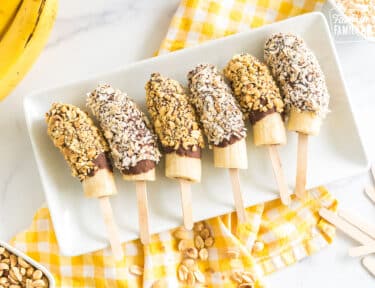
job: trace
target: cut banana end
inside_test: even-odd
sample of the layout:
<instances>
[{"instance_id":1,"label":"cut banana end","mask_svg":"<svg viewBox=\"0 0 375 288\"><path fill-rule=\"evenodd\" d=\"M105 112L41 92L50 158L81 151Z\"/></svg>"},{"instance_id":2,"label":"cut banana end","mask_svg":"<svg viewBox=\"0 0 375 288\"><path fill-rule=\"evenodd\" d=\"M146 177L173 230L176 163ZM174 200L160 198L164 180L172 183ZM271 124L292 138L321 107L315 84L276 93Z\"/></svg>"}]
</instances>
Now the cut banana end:
<instances>
[{"instance_id":1,"label":"cut banana end","mask_svg":"<svg viewBox=\"0 0 375 288\"><path fill-rule=\"evenodd\" d=\"M288 130L313 136L315 136L319 134L321 123L322 125L322 119L314 113L308 111L300 112L293 108L292 108L290 112L290 114L288 122L288 127L287 125Z\"/></svg>"},{"instance_id":2,"label":"cut banana end","mask_svg":"<svg viewBox=\"0 0 375 288\"><path fill-rule=\"evenodd\" d=\"M113 173L106 169L99 169L95 174L95 175L84 180L82 183L85 196L91 198L96 198L114 195L117 194L117 191L114 180Z\"/></svg>"},{"instance_id":3,"label":"cut banana end","mask_svg":"<svg viewBox=\"0 0 375 288\"><path fill-rule=\"evenodd\" d=\"M174 179L182 179L193 182L201 182L201 159L197 158L187 157L181 156L174 152L166 154L166 167L165 174L166 172L166 177Z\"/></svg>"},{"instance_id":4,"label":"cut banana end","mask_svg":"<svg viewBox=\"0 0 375 288\"><path fill-rule=\"evenodd\" d=\"M213 150L214 156L214 166L220 168L230 168L247 169L248 167L246 141L244 138L234 143L225 147L220 147L214 146Z\"/></svg>"},{"instance_id":5,"label":"cut banana end","mask_svg":"<svg viewBox=\"0 0 375 288\"><path fill-rule=\"evenodd\" d=\"M155 181L156 178L155 173L155 168L152 169L144 173L137 174L133 175L128 175L122 174L122 178L127 181Z\"/></svg>"},{"instance_id":6,"label":"cut banana end","mask_svg":"<svg viewBox=\"0 0 375 288\"><path fill-rule=\"evenodd\" d=\"M256 146L267 145L282 145L286 144L286 136L285 127L280 114L275 112L266 116L260 120L256 122L253 126L254 143Z\"/></svg>"}]
</instances>

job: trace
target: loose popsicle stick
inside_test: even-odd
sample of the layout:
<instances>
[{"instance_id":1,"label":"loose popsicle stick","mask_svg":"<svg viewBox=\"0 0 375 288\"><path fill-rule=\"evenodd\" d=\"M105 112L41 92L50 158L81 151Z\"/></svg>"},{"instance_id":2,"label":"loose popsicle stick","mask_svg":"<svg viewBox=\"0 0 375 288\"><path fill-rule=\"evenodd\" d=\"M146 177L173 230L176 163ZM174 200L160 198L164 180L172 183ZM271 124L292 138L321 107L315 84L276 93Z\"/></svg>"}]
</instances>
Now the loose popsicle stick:
<instances>
[{"instance_id":1,"label":"loose popsicle stick","mask_svg":"<svg viewBox=\"0 0 375 288\"><path fill-rule=\"evenodd\" d=\"M374 182L375 180L375 164L372 164L371 167L371 174L373 178Z\"/></svg>"},{"instance_id":2,"label":"loose popsicle stick","mask_svg":"<svg viewBox=\"0 0 375 288\"><path fill-rule=\"evenodd\" d=\"M373 244L359 246L350 248L348 252L349 256L354 257L360 257L374 253L375 253L375 240Z\"/></svg>"},{"instance_id":3,"label":"loose popsicle stick","mask_svg":"<svg viewBox=\"0 0 375 288\"><path fill-rule=\"evenodd\" d=\"M335 226L347 235L353 239L364 245L369 245L373 243L374 243L374 239L373 239L355 227L350 224L340 217L333 212L325 208L321 208L319 211L320 216Z\"/></svg>"},{"instance_id":4,"label":"loose popsicle stick","mask_svg":"<svg viewBox=\"0 0 375 288\"><path fill-rule=\"evenodd\" d=\"M303 133L298 133L298 145L297 164L296 183L295 192L298 198L303 199L307 197L306 185L307 165L308 142L308 135Z\"/></svg>"},{"instance_id":5,"label":"loose popsicle stick","mask_svg":"<svg viewBox=\"0 0 375 288\"><path fill-rule=\"evenodd\" d=\"M287 206L290 204L290 200L289 191L286 181L281 162L279 154L277 149L277 145L269 145L268 148L269 153L274 173L279 190L282 203Z\"/></svg>"},{"instance_id":6,"label":"loose popsicle stick","mask_svg":"<svg viewBox=\"0 0 375 288\"><path fill-rule=\"evenodd\" d=\"M149 213L147 196L147 192L146 181L135 181L137 198L138 212L138 216L139 222L140 236L141 242L144 244L149 244L150 242L149 221Z\"/></svg>"},{"instance_id":7,"label":"loose popsicle stick","mask_svg":"<svg viewBox=\"0 0 375 288\"><path fill-rule=\"evenodd\" d=\"M347 211L343 210L339 210L338 213L338 215L344 219L346 221L359 229L374 239L375 242L375 226L373 226L365 221L359 217Z\"/></svg>"},{"instance_id":8,"label":"loose popsicle stick","mask_svg":"<svg viewBox=\"0 0 375 288\"><path fill-rule=\"evenodd\" d=\"M107 229L109 239L112 251L113 254L116 260L122 260L124 256L123 254L123 250L122 249L117 226L114 219L113 214L112 208L109 199L109 197L100 197L99 200L100 206L103 216Z\"/></svg>"},{"instance_id":9,"label":"loose popsicle stick","mask_svg":"<svg viewBox=\"0 0 375 288\"><path fill-rule=\"evenodd\" d=\"M373 203L375 204L375 191L374 187L368 186L366 187L365 188L365 192L366 194Z\"/></svg>"},{"instance_id":10,"label":"loose popsicle stick","mask_svg":"<svg viewBox=\"0 0 375 288\"><path fill-rule=\"evenodd\" d=\"M246 213L243 201L239 177L239 169L235 168L229 168L229 172L231 180L234 199L236 209L239 222L243 223L246 222Z\"/></svg>"},{"instance_id":11,"label":"loose popsicle stick","mask_svg":"<svg viewBox=\"0 0 375 288\"><path fill-rule=\"evenodd\" d=\"M363 257L362 262L363 266L367 269L369 273L371 273L374 277L375 275L375 259L372 257L368 256L364 258Z\"/></svg>"},{"instance_id":12,"label":"loose popsicle stick","mask_svg":"<svg viewBox=\"0 0 375 288\"><path fill-rule=\"evenodd\" d=\"M190 182L186 180L182 179L179 180L180 184L181 200L182 204L183 216L184 226L187 230L191 230L193 228L192 209L192 203L191 186Z\"/></svg>"}]
</instances>

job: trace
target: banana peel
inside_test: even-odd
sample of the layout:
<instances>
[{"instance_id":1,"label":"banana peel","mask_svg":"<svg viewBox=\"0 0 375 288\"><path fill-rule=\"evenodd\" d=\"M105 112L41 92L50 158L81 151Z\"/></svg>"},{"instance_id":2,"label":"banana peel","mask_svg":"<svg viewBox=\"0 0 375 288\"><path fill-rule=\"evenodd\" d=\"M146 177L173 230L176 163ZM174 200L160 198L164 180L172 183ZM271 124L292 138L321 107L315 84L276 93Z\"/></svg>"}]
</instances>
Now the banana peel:
<instances>
[{"instance_id":1,"label":"banana peel","mask_svg":"<svg viewBox=\"0 0 375 288\"><path fill-rule=\"evenodd\" d=\"M0 8L0 42L3 35L8 28L12 22L12 21L17 13L23 1L19 0L4 0L6 1L1 1Z\"/></svg>"},{"instance_id":2,"label":"banana peel","mask_svg":"<svg viewBox=\"0 0 375 288\"><path fill-rule=\"evenodd\" d=\"M58 7L58 0L23 0L13 20L0 40L0 100L4 99L16 86L23 78L37 58L44 47L47 41L55 21Z\"/></svg>"}]
</instances>

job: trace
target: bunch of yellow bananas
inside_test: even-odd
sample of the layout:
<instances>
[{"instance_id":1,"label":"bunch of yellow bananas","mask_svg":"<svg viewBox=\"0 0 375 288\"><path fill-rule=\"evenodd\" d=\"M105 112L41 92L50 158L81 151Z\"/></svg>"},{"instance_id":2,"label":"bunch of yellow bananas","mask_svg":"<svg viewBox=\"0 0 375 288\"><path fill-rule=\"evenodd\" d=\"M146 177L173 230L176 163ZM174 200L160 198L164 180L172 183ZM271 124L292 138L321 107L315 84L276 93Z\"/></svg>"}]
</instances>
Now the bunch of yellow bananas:
<instances>
[{"instance_id":1,"label":"bunch of yellow bananas","mask_svg":"<svg viewBox=\"0 0 375 288\"><path fill-rule=\"evenodd\" d=\"M34 62L44 46L54 23L57 11L58 0L0 0L0 100L4 99L15 87L24 76Z\"/></svg>"}]
</instances>

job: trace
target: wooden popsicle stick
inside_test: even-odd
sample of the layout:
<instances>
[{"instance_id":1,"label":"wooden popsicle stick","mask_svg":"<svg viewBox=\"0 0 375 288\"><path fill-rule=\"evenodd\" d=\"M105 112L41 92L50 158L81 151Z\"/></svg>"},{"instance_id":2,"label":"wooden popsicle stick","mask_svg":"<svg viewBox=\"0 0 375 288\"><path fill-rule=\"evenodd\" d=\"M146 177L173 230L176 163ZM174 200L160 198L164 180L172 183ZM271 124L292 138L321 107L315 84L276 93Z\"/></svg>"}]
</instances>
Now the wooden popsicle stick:
<instances>
[{"instance_id":1,"label":"wooden popsicle stick","mask_svg":"<svg viewBox=\"0 0 375 288\"><path fill-rule=\"evenodd\" d=\"M239 169L235 168L229 168L229 172L231 180L232 188L234 199L234 201L236 209L239 222L243 223L246 222L246 213L243 201L239 177Z\"/></svg>"},{"instance_id":2,"label":"wooden popsicle stick","mask_svg":"<svg viewBox=\"0 0 375 288\"><path fill-rule=\"evenodd\" d=\"M371 174L373 178L374 182L375 180L375 164L372 164L371 167Z\"/></svg>"},{"instance_id":3,"label":"wooden popsicle stick","mask_svg":"<svg viewBox=\"0 0 375 288\"><path fill-rule=\"evenodd\" d=\"M179 180L180 184L181 200L182 204L183 216L184 226L187 230L191 230L193 228L192 209L192 203L191 186L190 182L186 180L182 179Z\"/></svg>"},{"instance_id":4,"label":"wooden popsicle stick","mask_svg":"<svg viewBox=\"0 0 375 288\"><path fill-rule=\"evenodd\" d=\"M150 243L149 221L149 213L147 196L147 192L146 181L137 181L135 182L136 188L137 199L138 211L138 216L141 242L145 245Z\"/></svg>"},{"instance_id":5,"label":"wooden popsicle stick","mask_svg":"<svg viewBox=\"0 0 375 288\"><path fill-rule=\"evenodd\" d=\"M106 226L109 239L112 251L113 254L116 260L122 260L124 256L123 255L123 251L122 249L120 240L117 226L114 219L113 214L112 208L109 199L109 197L100 197L99 200L100 206Z\"/></svg>"},{"instance_id":6,"label":"wooden popsicle stick","mask_svg":"<svg viewBox=\"0 0 375 288\"><path fill-rule=\"evenodd\" d=\"M375 239L375 226L373 226L360 218L358 216L354 215L347 211L343 210L339 210L338 213L338 215L351 224L374 239Z\"/></svg>"},{"instance_id":7,"label":"wooden popsicle stick","mask_svg":"<svg viewBox=\"0 0 375 288\"><path fill-rule=\"evenodd\" d=\"M373 203L375 204L375 191L374 187L368 186L366 187L365 188L365 192L366 194Z\"/></svg>"},{"instance_id":8,"label":"wooden popsicle stick","mask_svg":"<svg viewBox=\"0 0 375 288\"><path fill-rule=\"evenodd\" d=\"M371 273L374 277L375 275L375 259L373 257L369 256L368 256L364 258L363 257L362 262L363 266L367 269L369 273Z\"/></svg>"},{"instance_id":9,"label":"wooden popsicle stick","mask_svg":"<svg viewBox=\"0 0 375 288\"><path fill-rule=\"evenodd\" d=\"M279 190L280 195L282 203L287 206L290 204L290 200L289 191L286 181L281 162L279 154L277 149L277 145L268 145L268 149L274 173Z\"/></svg>"},{"instance_id":10,"label":"wooden popsicle stick","mask_svg":"<svg viewBox=\"0 0 375 288\"><path fill-rule=\"evenodd\" d=\"M307 164L308 142L308 135L303 133L298 133L298 145L297 164L296 183L295 192L297 197L301 199L305 199L307 196L306 186Z\"/></svg>"},{"instance_id":11,"label":"wooden popsicle stick","mask_svg":"<svg viewBox=\"0 0 375 288\"><path fill-rule=\"evenodd\" d=\"M333 212L325 208L321 208L319 211L320 216L326 220L327 221L334 225L340 230L353 239L364 245L369 245L373 243L375 239L373 239L355 227L350 224L340 217Z\"/></svg>"},{"instance_id":12,"label":"wooden popsicle stick","mask_svg":"<svg viewBox=\"0 0 375 288\"><path fill-rule=\"evenodd\" d=\"M372 244L355 247L350 248L348 252L349 256L354 257L361 257L370 254L375 253L375 240L373 244Z\"/></svg>"}]
</instances>

